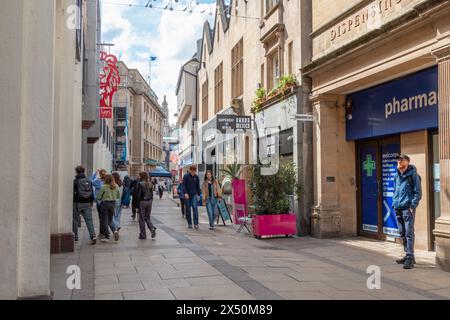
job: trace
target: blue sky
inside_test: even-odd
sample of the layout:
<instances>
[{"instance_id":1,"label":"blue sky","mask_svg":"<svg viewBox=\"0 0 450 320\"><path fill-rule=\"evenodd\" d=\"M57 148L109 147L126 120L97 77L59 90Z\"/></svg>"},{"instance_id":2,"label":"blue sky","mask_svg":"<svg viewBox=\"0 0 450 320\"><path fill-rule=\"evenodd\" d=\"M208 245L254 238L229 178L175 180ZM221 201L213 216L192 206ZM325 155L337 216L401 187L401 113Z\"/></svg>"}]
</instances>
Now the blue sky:
<instances>
[{"instance_id":1,"label":"blue sky","mask_svg":"<svg viewBox=\"0 0 450 320\"><path fill-rule=\"evenodd\" d=\"M156 9L162 8L169 4L170 0L151 0L154 8L148 8L128 6L129 4L144 6L149 0L102 0L102 42L116 44L110 51L122 58L129 68L137 68L143 76L147 77L149 72L148 57L153 55L158 57L157 61L152 63L152 87L159 97L159 102L162 103L165 94L169 103L170 121L174 122L173 116L176 112L176 100L175 91L180 67L195 53L197 39L201 38L203 23L208 19L214 19L215 0L178 0L178 4L173 0L173 8L180 10L186 8L188 4L192 3L193 13Z\"/></svg>"}]
</instances>

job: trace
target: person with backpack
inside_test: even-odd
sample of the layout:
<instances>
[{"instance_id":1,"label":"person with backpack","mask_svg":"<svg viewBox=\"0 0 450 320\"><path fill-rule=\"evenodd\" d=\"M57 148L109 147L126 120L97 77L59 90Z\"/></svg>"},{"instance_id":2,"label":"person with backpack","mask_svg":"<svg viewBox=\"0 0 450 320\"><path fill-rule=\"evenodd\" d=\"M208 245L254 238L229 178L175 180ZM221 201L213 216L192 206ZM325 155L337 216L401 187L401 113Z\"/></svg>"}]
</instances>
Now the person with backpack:
<instances>
[{"instance_id":1,"label":"person with backpack","mask_svg":"<svg viewBox=\"0 0 450 320\"><path fill-rule=\"evenodd\" d=\"M118 172L115 172L111 175L114 177L114 181L117 186L118 186L119 190L120 198L116 200L115 213L114 218L114 222L116 226L116 230L119 232L121 228L121 220L122 206L122 202L123 192L124 188L122 180Z\"/></svg>"},{"instance_id":2,"label":"person with backpack","mask_svg":"<svg viewBox=\"0 0 450 320\"><path fill-rule=\"evenodd\" d=\"M403 264L403 269L412 269L415 263L414 249L415 233L414 228L416 209L418 206L422 196L421 183L421 178L415 166L410 164L410 157L404 154L396 155L397 165L397 173L395 177L395 187L393 199L393 207L395 211L400 235L403 241L403 244L406 256L395 261L399 264Z\"/></svg>"},{"instance_id":3,"label":"person with backpack","mask_svg":"<svg viewBox=\"0 0 450 320\"><path fill-rule=\"evenodd\" d=\"M120 197L119 187L116 185L113 175L106 175L104 180L104 184L98 193L97 200L100 201L100 226L101 242L108 242L110 237L108 226L112 230L116 243L119 239L119 233L116 228L114 221L116 202Z\"/></svg>"},{"instance_id":4,"label":"person with backpack","mask_svg":"<svg viewBox=\"0 0 450 320\"><path fill-rule=\"evenodd\" d=\"M153 196L154 192L153 185L150 181L149 176L147 172L140 172L140 181L138 185L138 193L139 209L139 226L140 230L139 239L143 240L147 240L146 229L146 224L149 229L151 233L152 239L156 237L156 229L153 224L151 220L151 215L153 200Z\"/></svg>"},{"instance_id":5,"label":"person with backpack","mask_svg":"<svg viewBox=\"0 0 450 320\"><path fill-rule=\"evenodd\" d=\"M186 211L185 211L189 229L192 229L192 217L193 215L194 228L199 230L199 222L198 205L200 198L201 193L200 184L199 178L197 174L197 168L194 164L189 168L189 172L184 175L182 183L183 185L184 195L186 203ZM192 209L192 215L191 212L191 207Z\"/></svg>"},{"instance_id":6,"label":"person with backpack","mask_svg":"<svg viewBox=\"0 0 450 320\"><path fill-rule=\"evenodd\" d=\"M139 209L138 192L138 186L140 181L138 177L137 179L133 179L130 184L130 190L132 198L131 204L132 210L132 217L133 221L136 220L136 216Z\"/></svg>"},{"instance_id":7,"label":"person with backpack","mask_svg":"<svg viewBox=\"0 0 450 320\"><path fill-rule=\"evenodd\" d=\"M90 237L92 245L96 245L97 239L94 227L92 215L92 208L94 200L94 191L92 183L85 175L85 169L81 166L75 167L76 176L73 182L73 197L74 207L73 228L73 232L75 237L75 241L78 241L78 230L81 216L84 218Z\"/></svg>"}]
</instances>

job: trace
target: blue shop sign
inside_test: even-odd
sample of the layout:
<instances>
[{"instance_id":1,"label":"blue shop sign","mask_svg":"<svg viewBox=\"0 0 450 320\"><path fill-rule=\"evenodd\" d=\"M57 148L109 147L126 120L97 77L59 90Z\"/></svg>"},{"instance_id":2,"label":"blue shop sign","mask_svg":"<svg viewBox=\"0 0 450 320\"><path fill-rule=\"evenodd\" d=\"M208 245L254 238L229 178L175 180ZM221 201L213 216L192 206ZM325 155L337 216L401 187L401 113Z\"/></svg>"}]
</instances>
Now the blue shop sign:
<instances>
[{"instance_id":1,"label":"blue shop sign","mask_svg":"<svg viewBox=\"0 0 450 320\"><path fill-rule=\"evenodd\" d=\"M436 66L393 81L349 95L347 98L346 111L347 115L346 124L346 137L348 141L421 130L434 128L438 128L438 70Z\"/></svg>"}]
</instances>

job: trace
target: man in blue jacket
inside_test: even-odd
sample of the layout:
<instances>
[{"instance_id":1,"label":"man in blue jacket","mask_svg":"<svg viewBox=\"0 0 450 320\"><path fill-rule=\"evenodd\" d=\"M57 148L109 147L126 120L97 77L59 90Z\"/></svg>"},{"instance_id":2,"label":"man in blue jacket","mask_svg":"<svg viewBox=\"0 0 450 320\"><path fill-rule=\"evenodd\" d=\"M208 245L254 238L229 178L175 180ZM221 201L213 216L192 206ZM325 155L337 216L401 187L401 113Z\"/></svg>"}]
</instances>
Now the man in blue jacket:
<instances>
[{"instance_id":1,"label":"man in blue jacket","mask_svg":"<svg viewBox=\"0 0 450 320\"><path fill-rule=\"evenodd\" d=\"M197 167L193 165L190 168L188 173L184 175L182 185L183 183L183 189L185 193L184 195L185 199L185 212L187 219L189 229L192 229L192 224L191 209L192 207L195 230L199 228L198 203L201 192L200 185L199 177L196 173L197 171Z\"/></svg>"},{"instance_id":2,"label":"man in blue jacket","mask_svg":"<svg viewBox=\"0 0 450 320\"><path fill-rule=\"evenodd\" d=\"M415 262L414 251L414 243L415 237L414 226L416 209L418 206L422 196L421 183L421 179L417 172L416 167L410 164L410 159L406 154L401 154L396 157L397 163L397 174L395 177L395 188L393 200L393 207L395 210L400 234L403 241L404 248L406 253L405 257L396 261L399 264L403 264L403 269L409 269L413 268Z\"/></svg>"}]
</instances>

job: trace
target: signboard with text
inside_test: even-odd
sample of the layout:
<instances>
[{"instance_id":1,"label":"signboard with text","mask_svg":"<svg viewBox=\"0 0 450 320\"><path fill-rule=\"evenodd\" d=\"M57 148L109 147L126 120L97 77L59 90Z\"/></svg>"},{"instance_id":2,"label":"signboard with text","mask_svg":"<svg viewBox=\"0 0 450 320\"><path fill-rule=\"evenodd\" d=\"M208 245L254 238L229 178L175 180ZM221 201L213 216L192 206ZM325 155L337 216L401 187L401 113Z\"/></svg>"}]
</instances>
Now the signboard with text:
<instances>
[{"instance_id":1,"label":"signboard with text","mask_svg":"<svg viewBox=\"0 0 450 320\"><path fill-rule=\"evenodd\" d=\"M221 132L222 133L226 133L230 131L231 130L244 130L244 131L253 129L252 128L252 120L251 116L241 116L222 114L224 115L217 115L217 130Z\"/></svg>"},{"instance_id":2,"label":"signboard with text","mask_svg":"<svg viewBox=\"0 0 450 320\"><path fill-rule=\"evenodd\" d=\"M383 233L392 236L399 236L399 233L397 224L396 215L392 207L393 199L395 188L395 178L397 171L397 162L395 158L400 151L400 145L396 142L391 144L385 144L381 146L382 168L382 181L383 187L382 204L383 226Z\"/></svg>"},{"instance_id":3,"label":"signboard with text","mask_svg":"<svg viewBox=\"0 0 450 320\"><path fill-rule=\"evenodd\" d=\"M421 130L436 128L438 127L438 71L436 66L393 81L349 95L346 100L350 106L346 123L346 137L348 141Z\"/></svg>"},{"instance_id":4,"label":"signboard with text","mask_svg":"<svg viewBox=\"0 0 450 320\"><path fill-rule=\"evenodd\" d=\"M100 119L112 119L113 117L113 108L105 107L101 107L100 110Z\"/></svg>"},{"instance_id":5,"label":"signboard with text","mask_svg":"<svg viewBox=\"0 0 450 320\"><path fill-rule=\"evenodd\" d=\"M221 114L223 115L218 114L220 115L217 115L217 130L221 132L221 133L225 133L230 130L235 130L235 116L233 115L227 115Z\"/></svg>"}]
</instances>

